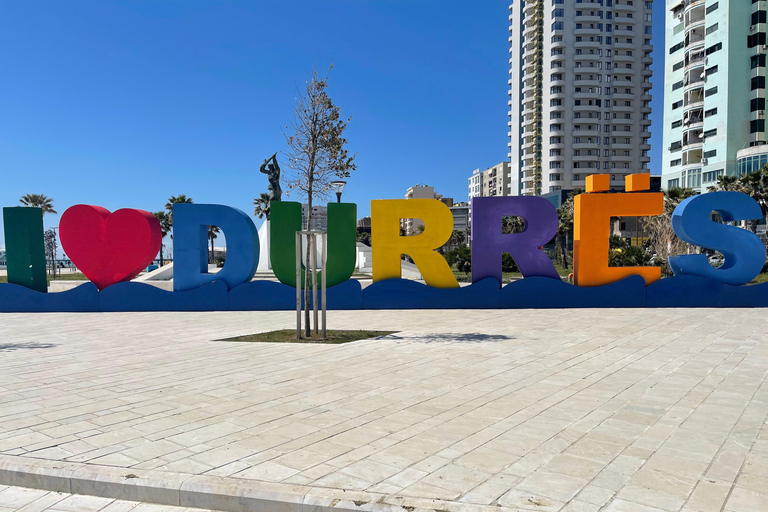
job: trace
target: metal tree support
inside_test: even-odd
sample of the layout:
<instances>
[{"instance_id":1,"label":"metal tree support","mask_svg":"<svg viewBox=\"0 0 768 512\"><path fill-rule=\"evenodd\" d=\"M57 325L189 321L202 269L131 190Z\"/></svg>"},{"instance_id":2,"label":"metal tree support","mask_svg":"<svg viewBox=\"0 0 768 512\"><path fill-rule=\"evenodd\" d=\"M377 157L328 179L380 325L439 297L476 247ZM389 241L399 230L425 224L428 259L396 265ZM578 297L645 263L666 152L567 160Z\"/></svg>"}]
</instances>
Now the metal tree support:
<instances>
[{"instance_id":1,"label":"metal tree support","mask_svg":"<svg viewBox=\"0 0 768 512\"><path fill-rule=\"evenodd\" d=\"M302 262L302 236L306 234L310 252L307 271L311 272L312 302L314 325L314 333L318 335L318 324L317 261L317 236L321 236L321 266L322 270L321 279L322 325L322 337L326 339L326 291L327 247L327 233L323 231L307 230L309 231L297 231L295 240L296 252L296 331L297 339L301 339L302 321L302 286L303 282L301 278ZM310 307L306 303L304 307Z\"/></svg>"}]
</instances>

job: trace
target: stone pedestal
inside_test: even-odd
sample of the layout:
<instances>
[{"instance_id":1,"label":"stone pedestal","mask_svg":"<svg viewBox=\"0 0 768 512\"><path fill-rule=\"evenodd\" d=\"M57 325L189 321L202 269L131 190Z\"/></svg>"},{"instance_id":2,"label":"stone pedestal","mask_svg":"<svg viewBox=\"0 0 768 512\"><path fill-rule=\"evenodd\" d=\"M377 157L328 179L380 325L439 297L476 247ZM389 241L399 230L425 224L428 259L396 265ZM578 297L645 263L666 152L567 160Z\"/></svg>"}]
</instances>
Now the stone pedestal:
<instances>
[{"instance_id":1,"label":"stone pedestal","mask_svg":"<svg viewBox=\"0 0 768 512\"><path fill-rule=\"evenodd\" d=\"M262 225L258 232L260 249L260 252L257 272L269 272L272 270L270 256L270 248L269 229L270 221L266 220Z\"/></svg>"}]
</instances>

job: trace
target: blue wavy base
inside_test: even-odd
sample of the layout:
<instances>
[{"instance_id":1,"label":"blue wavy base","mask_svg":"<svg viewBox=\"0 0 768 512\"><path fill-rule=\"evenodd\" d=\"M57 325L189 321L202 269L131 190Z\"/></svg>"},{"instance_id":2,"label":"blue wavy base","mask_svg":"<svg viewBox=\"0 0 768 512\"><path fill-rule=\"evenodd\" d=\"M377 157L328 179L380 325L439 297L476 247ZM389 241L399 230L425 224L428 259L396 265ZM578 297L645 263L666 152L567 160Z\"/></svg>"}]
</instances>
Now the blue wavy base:
<instances>
[{"instance_id":1,"label":"blue wavy base","mask_svg":"<svg viewBox=\"0 0 768 512\"><path fill-rule=\"evenodd\" d=\"M272 281L252 281L233 288L229 293L229 309L235 311L290 310L296 310L296 289L281 283ZM362 309L362 291L359 281L352 279L326 289L328 310L345 310ZM302 308L304 302L302 293Z\"/></svg>"},{"instance_id":2,"label":"blue wavy base","mask_svg":"<svg viewBox=\"0 0 768 512\"><path fill-rule=\"evenodd\" d=\"M0 287L0 312L94 312L99 311L98 291L95 285L91 283L85 283L67 291L52 293L42 293L16 284L2 283Z\"/></svg>"},{"instance_id":3,"label":"blue wavy base","mask_svg":"<svg viewBox=\"0 0 768 512\"><path fill-rule=\"evenodd\" d=\"M640 276L631 276L618 282L598 287L578 287L556 279L541 277L530 277L511 282L501 290L501 307L513 309L580 308L632 308L645 307L646 301L646 291L644 279Z\"/></svg>"},{"instance_id":4,"label":"blue wavy base","mask_svg":"<svg viewBox=\"0 0 768 512\"><path fill-rule=\"evenodd\" d=\"M735 286L724 284L705 277L681 275L663 279L652 284L647 288L647 307L723 307L727 308L746 307L768 307L768 282L749 286Z\"/></svg>"},{"instance_id":5,"label":"blue wavy base","mask_svg":"<svg viewBox=\"0 0 768 512\"><path fill-rule=\"evenodd\" d=\"M390 279L374 283L363 290L362 297L364 309L492 309L499 308L499 284L493 277L468 286L458 288L444 289L433 288L415 281L400 279Z\"/></svg>"},{"instance_id":6,"label":"blue wavy base","mask_svg":"<svg viewBox=\"0 0 768 512\"><path fill-rule=\"evenodd\" d=\"M100 311L219 311L228 309L227 285L222 281L213 281L197 289L180 292L170 292L151 285L135 282L125 282L112 285L99 292L98 297Z\"/></svg>"},{"instance_id":7,"label":"blue wavy base","mask_svg":"<svg viewBox=\"0 0 768 512\"><path fill-rule=\"evenodd\" d=\"M229 310L237 311L296 310L296 301L295 288L290 287L278 282L262 280L258 281L253 281L239 285L229 291Z\"/></svg>"},{"instance_id":8,"label":"blue wavy base","mask_svg":"<svg viewBox=\"0 0 768 512\"><path fill-rule=\"evenodd\" d=\"M768 307L768 282L749 286L732 286L699 276L676 276L658 281L646 288L641 276L632 276L621 281L600 287L577 287L555 279L536 277L522 279L509 284L500 290L496 279L490 278L466 287L447 289L435 289L415 281L394 279L377 282L362 290L358 280L349 280L327 290L328 310L388 309L473 309L594 308L687 307ZM253 281L236 287L228 292L224 281L215 281L196 289L183 292L168 292L148 284L133 282L118 283L99 292L91 282L66 291L54 293L42 293L14 284L0 283L0 312L81 312L114 311L260 311L295 309L295 288L274 281Z\"/></svg>"}]
</instances>

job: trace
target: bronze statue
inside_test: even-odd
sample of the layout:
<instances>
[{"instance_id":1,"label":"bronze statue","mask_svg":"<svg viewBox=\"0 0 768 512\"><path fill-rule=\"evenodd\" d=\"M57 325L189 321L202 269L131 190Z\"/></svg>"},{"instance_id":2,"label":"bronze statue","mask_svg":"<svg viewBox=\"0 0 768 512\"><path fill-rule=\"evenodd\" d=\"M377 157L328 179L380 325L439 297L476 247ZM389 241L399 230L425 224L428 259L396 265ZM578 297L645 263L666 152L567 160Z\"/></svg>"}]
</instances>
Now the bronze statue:
<instances>
[{"instance_id":1,"label":"bronze statue","mask_svg":"<svg viewBox=\"0 0 768 512\"><path fill-rule=\"evenodd\" d=\"M268 188L270 202L277 201L281 201L282 192L280 184L280 170L275 152L269 159L265 159L260 168L261 173L267 174L269 183Z\"/></svg>"}]
</instances>

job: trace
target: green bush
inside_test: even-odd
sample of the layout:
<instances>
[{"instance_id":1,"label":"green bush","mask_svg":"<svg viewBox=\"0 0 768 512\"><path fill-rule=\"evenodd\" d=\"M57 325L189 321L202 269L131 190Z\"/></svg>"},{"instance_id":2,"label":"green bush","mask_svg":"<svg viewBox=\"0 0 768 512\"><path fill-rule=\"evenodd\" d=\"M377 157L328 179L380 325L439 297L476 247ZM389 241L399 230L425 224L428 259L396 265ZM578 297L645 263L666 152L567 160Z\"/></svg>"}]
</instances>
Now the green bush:
<instances>
[{"instance_id":1,"label":"green bush","mask_svg":"<svg viewBox=\"0 0 768 512\"><path fill-rule=\"evenodd\" d=\"M511 255L509 253L503 252L502 255L502 272L508 273L513 272L519 272L519 269Z\"/></svg>"}]
</instances>

